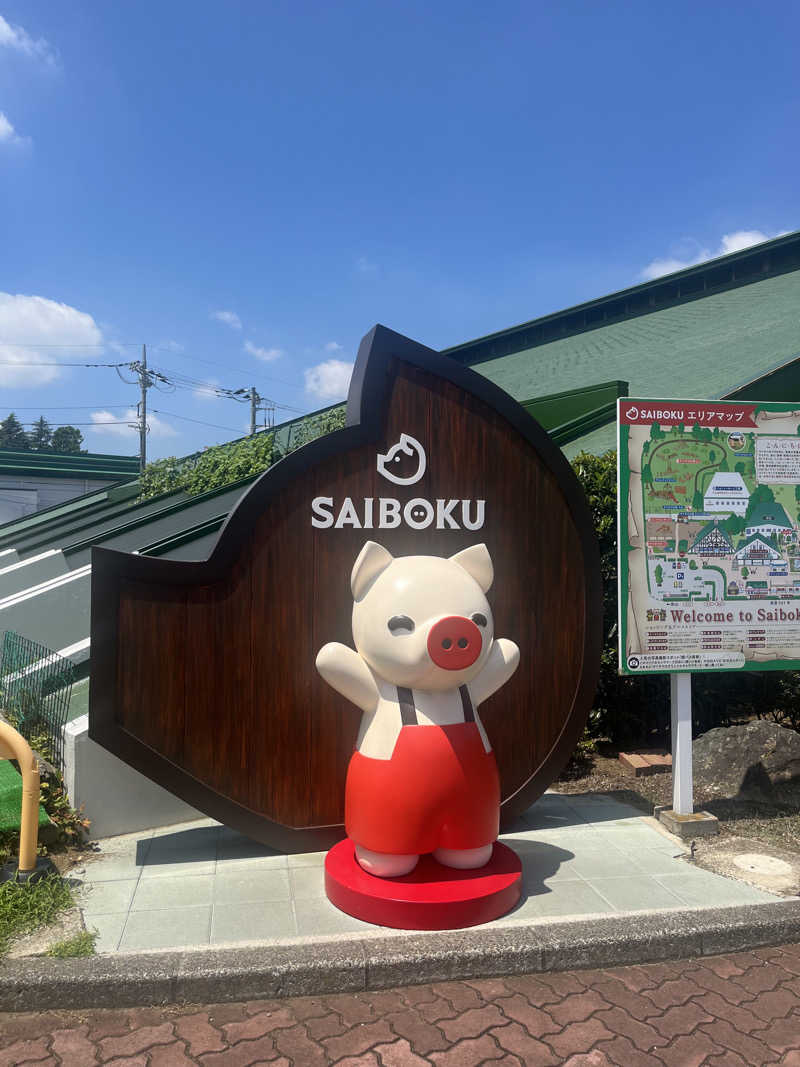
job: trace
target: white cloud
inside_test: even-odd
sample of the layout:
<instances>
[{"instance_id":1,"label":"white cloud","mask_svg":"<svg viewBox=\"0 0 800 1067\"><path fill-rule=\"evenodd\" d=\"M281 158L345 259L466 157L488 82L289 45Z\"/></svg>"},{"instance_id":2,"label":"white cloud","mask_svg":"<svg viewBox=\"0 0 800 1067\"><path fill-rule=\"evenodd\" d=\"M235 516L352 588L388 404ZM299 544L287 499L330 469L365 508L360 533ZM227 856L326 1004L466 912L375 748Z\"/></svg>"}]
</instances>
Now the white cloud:
<instances>
[{"instance_id":1,"label":"white cloud","mask_svg":"<svg viewBox=\"0 0 800 1067\"><path fill-rule=\"evenodd\" d=\"M252 341L248 340L244 342L243 351L264 361L269 362L276 360L284 355L284 351L276 347L267 348L255 345Z\"/></svg>"},{"instance_id":2,"label":"white cloud","mask_svg":"<svg viewBox=\"0 0 800 1067\"><path fill-rule=\"evenodd\" d=\"M137 413L135 408L130 408L122 415L115 415L106 410L92 411L90 417L93 425L89 429L93 433L131 439L138 439ZM160 438L177 436L178 432L170 425L164 422L154 413L148 413L147 422L149 429L148 438Z\"/></svg>"},{"instance_id":3,"label":"white cloud","mask_svg":"<svg viewBox=\"0 0 800 1067\"><path fill-rule=\"evenodd\" d=\"M42 385L58 379L62 372L56 364L60 361L69 362L96 358L101 355L102 334L93 317L70 306L43 297L0 292L0 384L9 387L28 387Z\"/></svg>"},{"instance_id":4,"label":"white cloud","mask_svg":"<svg viewBox=\"0 0 800 1067\"><path fill-rule=\"evenodd\" d=\"M789 231L782 231L775 233L766 233L756 230L740 230L729 234L724 234L717 250L701 246L693 240L683 242L684 246L688 245L693 246L693 251L653 260L640 273L641 279L648 280L679 271L691 266L753 246L782 235Z\"/></svg>"},{"instance_id":5,"label":"white cloud","mask_svg":"<svg viewBox=\"0 0 800 1067\"><path fill-rule=\"evenodd\" d=\"M37 40L33 39L23 27L9 24L4 17L0 14L0 47L7 47L29 57L41 60L50 66L57 66L56 55L47 41L41 38Z\"/></svg>"},{"instance_id":6,"label":"white cloud","mask_svg":"<svg viewBox=\"0 0 800 1067\"><path fill-rule=\"evenodd\" d=\"M304 371L306 392L321 400L336 400L343 399L347 394L354 364L340 360L330 359Z\"/></svg>"},{"instance_id":7,"label":"white cloud","mask_svg":"<svg viewBox=\"0 0 800 1067\"><path fill-rule=\"evenodd\" d=\"M330 341L324 345L324 350L331 353L341 351L343 350L343 346L335 341Z\"/></svg>"},{"instance_id":8,"label":"white cloud","mask_svg":"<svg viewBox=\"0 0 800 1067\"><path fill-rule=\"evenodd\" d=\"M206 400L216 399L218 397L217 388L219 384L218 380L214 379L210 379L205 383L198 386L193 390L193 394L196 398Z\"/></svg>"},{"instance_id":9,"label":"white cloud","mask_svg":"<svg viewBox=\"0 0 800 1067\"><path fill-rule=\"evenodd\" d=\"M186 349L184 345L174 340L167 340L159 343L156 347L172 353L182 353Z\"/></svg>"},{"instance_id":10,"label":"white cloud","mask_svg":"<svg viewBox=\"0 0 800 1067\"><path fill-rule=\"evenodd\" d=\"M370 260L365 256L360 256L356 261L356 268L358 272L367 274L370 273L374 273L377 269L377 264Z\"/></svg>"},{"instance_id":11,"label":"white cloud","mask_svg":"<svg viewBox=\"0 0 800 1067\"><path fill-rule=\"evenodd\" d=\"M226 325L235 330L242 330L242 324L241 320L237 313L229 310L217 310L211 313L211 318L216 320Z\"/></svg>"},{"instance_id":12,"label":"white cloud","mask_svg":"<svg viewBox=\"0 0 800 1067\"><path fill-rule=\"evenodd\" d=\"M8 119L4 112L0 111L0 144L15 145L19 146L30 143L31 139L28 137L23 137L18 134L12 124Z\"/></svg>"}]
</instances>

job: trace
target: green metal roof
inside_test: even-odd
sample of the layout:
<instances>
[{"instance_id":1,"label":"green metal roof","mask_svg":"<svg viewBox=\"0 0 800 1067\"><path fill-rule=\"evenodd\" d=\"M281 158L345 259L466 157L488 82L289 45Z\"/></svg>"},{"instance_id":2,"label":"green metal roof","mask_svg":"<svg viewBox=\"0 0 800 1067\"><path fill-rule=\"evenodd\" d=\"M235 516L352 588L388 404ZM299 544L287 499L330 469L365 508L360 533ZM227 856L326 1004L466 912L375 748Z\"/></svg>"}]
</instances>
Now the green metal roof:
<instances>
[{"instance_id":1,"label":"green metal roof","mask_svg":"<svg viewBox=\"0 0 800 1067\"><path fill-rule=\"evenodd\" d=\"M768 524L780 526L789 529L793 528L784 508L779 502L762 502L756 505L746 523L747 527L753 527Z\"/></svg>"},{"instance_id":2,"label":"green metal roof","mask_svg":"<svg viewBox=\"0 0 800 1067\"><path fill-rule=\"evenodd\" d=\"M529 348L472 367L518 399L584 386L610 376L628 379L632 395L677 398L719 398L752 381L754 374L765 374L788 363L800 352L800 270L696 300ZM615 447L615 427L611 424L592 438L592 451ZM589 440L581 439L566 452L589 446Z\"/></svg>"},{"instance_id":3,"label":"green metal roof","mask_svg":"<svg viewBox=\"0 0 800 1067\"><path fill-rule=\"evenodd\" d=\"M0 449L0 475L15 476L67 478L105 479L116 482L131 480L139 474L139 456L123 456L111 454L83 453L61 453L30 450L19 451Z\"/></svg>"}]
</instances>

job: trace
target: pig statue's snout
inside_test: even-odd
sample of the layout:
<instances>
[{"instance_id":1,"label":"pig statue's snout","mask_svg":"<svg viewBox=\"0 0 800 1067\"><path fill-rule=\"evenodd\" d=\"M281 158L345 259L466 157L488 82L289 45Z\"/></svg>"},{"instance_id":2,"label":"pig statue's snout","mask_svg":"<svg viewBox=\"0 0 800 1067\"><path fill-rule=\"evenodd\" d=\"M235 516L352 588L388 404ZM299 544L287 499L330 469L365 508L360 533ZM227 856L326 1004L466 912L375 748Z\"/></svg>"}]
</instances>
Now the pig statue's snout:
<instances>
[{"instance_id":1,"label":"pig statue's snout","mask_svg":"<svg viewBox=\"0 0 800 1067\"><path fill-rule=\"evenodd\" d=\"M438 666L447 670L464 670L476 662L482 651L482 636L476 624L469 619L462 616L448 616L435 623L429 633L427 645L428 652L433 662Z\"/></svg>"}]
</instances>

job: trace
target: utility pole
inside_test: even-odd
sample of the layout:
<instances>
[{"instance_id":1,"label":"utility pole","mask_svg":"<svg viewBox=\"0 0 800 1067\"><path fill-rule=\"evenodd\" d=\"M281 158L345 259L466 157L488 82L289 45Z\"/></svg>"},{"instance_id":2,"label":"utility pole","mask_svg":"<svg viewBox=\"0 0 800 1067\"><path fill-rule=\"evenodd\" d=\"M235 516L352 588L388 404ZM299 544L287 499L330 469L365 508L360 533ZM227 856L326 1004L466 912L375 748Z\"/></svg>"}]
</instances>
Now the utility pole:
<instances>
[{"instance_id":1,"label":"utility pole","mask_svg":"<svg viewBox=\"0 0 800 1067\"><path fill-rule=\"evenodd\" d=\"M254 435L256 431L256 423L257 401L261 399L256 390L255 387L251 387L249 392L250 400L250 436Z\"/></svg>"},{"instance_id":2,"label":"utility pole","mask_svg":"<svg viewBox=\"0 0 800 1067\"><path fill-rule=\"evenodd\" d=\"M140 474L144 471L146 464L147 411L147 391L149 384L147 369L147 361L146 344L142 344L142 363L139 374L141 394L139 417L140 449Z\"/></svg>"}]
</instances>

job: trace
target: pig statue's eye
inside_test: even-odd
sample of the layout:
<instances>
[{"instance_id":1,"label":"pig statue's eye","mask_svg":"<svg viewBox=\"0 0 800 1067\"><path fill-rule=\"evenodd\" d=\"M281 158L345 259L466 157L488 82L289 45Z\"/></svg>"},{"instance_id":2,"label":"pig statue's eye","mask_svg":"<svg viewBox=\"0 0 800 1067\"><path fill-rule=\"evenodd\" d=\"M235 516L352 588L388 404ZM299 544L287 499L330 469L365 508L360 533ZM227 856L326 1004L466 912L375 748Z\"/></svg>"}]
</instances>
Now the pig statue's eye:
<instances>
[{"instance_id":1,"label":"pig statue's eye","mask_svg":"<svg viewBox=\"0 0 800 1067\"><path fill-rule=\"evenodd\" d=\"M480 627L487 627L487 621L486 616L481 613L473 613L471 618L474 623Z\"/></svg>"},{"instance_id":2,"label":"pig statue's eye","mask_svg":"<svg viewBox=\"0 0 800 1067\"><path fill-rule=\"evenodd\" d=\"M415 625L412 619L405 615L397 615L390 618L388 622L388 628L393 635L397 636L408 635L414 631Z\"/></svg>"}]
</instances>

